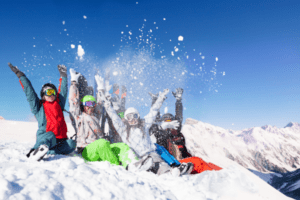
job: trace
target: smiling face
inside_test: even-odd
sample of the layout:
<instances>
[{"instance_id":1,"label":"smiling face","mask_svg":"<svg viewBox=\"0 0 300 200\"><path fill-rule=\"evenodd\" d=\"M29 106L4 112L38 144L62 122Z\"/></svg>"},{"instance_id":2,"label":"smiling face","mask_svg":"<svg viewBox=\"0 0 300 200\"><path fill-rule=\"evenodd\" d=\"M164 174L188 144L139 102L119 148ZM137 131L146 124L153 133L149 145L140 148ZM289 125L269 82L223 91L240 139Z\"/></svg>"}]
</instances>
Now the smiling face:
<instances>
[{"instance_id":1,"label":"smiling face","mask_svg":"<svg viewBox=\"0 0 300 200\"><path fill-rule=\"evenodd\" d=\"M42 98L45 100L49 102L51 102L55 101L56 97L55 95L47 96L46 95Z\"/></svg>"},{"instance_id":2,"label":"smiling face","mask_svg":"<svg viewBox=\"0 0 300 200\"><path fill-rule=\"evenodd\" d=\"M92 107L84 106L84 112L89 115L91 115L94 111L94 107Z\"/></svg>"}]
</instances>

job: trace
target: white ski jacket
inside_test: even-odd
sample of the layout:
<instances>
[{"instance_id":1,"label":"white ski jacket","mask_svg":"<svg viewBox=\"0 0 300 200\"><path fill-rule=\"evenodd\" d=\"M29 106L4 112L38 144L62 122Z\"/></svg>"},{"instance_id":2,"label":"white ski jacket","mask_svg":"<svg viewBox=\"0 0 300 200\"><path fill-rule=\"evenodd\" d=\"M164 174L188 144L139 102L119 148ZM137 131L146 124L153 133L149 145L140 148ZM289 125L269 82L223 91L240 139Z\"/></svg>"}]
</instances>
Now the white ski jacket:
<instances>
[{"instance_id":1,"label":"white ski jacket","mask_svg":"<svg viewBox=\"0 0 300 200\"><path fill-rule=\"evenodd\" d=\"M101 121L100 117L102 106L100 105L101 101L99 99L95 108L93 115L89 115L83 112L82 113L80 109L80 105L79 94L78 85L74 83L71 83L69 95L69 103L70 107L69 109L72 116L70 116L73 125L75 125L75 129L77 133L77 147L79 147L83 148L96 140L104 137L104 134L101 129Z\"/></svg>"},{"instance_id":2,"label":"white ski jacket","mask_svg":"<svg viewBox=\"0 0 300 200\"><path fill-rule=\"evenodd\" d=\"M144 117L145 121L144 132L140 129L135 127L131 127L128 139L127 138L127 128L126 126L111 105L106 105L105 103L107 113L110 117L115 128L121 137L123 142L127 144L131 149L133 149L138 156L140 158L147 154L148 154L156 150L156 146L155 145L151 140L149 134L149 130L151 126L154 122L157 114L165 98L165 94L160 94L160 95L155 103L151 108L149 113Z\"/></svg>"}]
</instances>

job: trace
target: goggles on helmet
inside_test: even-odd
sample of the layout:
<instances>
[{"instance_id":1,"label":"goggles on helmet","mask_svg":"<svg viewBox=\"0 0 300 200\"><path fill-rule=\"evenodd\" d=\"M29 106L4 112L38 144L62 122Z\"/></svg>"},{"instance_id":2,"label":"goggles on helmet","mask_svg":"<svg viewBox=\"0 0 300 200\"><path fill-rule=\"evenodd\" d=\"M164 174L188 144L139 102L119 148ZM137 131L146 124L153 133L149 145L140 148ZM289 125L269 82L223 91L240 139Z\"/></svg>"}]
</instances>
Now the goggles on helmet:
<instances>
[{"instance_id":1,"label":"goggles on helmet","mask_svg":"<svg viewBox=\"0 0 300 200\"><path fill-rule=\"evenodd\" d=\"M130 121L134 119L138 119L139 115L136 113L129 113L131 114L127 114L126 117L128 121Z\"/></svg>"},{"instance_id":2,"label":"goggles on helmet","mask_svg":"<svg viewBox=\"0 0 300 200\"><path fill-rule=\"evenodd\" d=\"M48 96L56 95L56 93L54 89L46 89L44 92L45 95Z\"/></svg>"},{"instance_id":3,"label":"goggles on helmet","mask_svg":"<svg viewBox=\"0 0 300 200\"><path fill-rule=\"evenodd\" d=\"M82 105L89 107L93 107L97 104L93 101L87 101L82 103L84 104Z\"/></svg>"},{"instance_id":4,"label":"goggles on helmet","mask_svg":"<svg viewBox=\"0 0 300 200\"><path fill-rule=\"evenodd\" d=\"M171 122L173 120L168 118L163 121L167 122Z\"/></svg>"}]
</instances>

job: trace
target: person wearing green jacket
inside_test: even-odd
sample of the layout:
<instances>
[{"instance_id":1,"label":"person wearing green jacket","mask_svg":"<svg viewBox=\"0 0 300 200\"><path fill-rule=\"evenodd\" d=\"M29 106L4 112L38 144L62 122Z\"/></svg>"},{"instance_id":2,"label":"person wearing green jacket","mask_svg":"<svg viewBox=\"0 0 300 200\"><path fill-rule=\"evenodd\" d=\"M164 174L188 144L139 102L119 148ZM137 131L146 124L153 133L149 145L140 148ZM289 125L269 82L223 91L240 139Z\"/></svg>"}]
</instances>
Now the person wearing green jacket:
<instances>
[{"instance_id":1,"label":"person wearing green jacket","mask_svg":"<svg viewBox=\"0 0 300 200\"><path fill-rule=\"evenodd\" d=\"M27 155L28 159L40 161L46 154L68 154L75 150L76 144L74 140L68 139L67 134L67 127L64 118L63 112L65 105L67 94L67 70L66 66L62 65L58 65L58 70L60 74L59 85L58 91L54 84L48 83L44 84L40 92L41 98L40 100L37 95L28 78L15 66L10 63L7 64L11 69L18 77L25 94L30 105L31 110L38 122L38 130L36 134L36 142L34 146Z\"/></svg>"}]
</instances>

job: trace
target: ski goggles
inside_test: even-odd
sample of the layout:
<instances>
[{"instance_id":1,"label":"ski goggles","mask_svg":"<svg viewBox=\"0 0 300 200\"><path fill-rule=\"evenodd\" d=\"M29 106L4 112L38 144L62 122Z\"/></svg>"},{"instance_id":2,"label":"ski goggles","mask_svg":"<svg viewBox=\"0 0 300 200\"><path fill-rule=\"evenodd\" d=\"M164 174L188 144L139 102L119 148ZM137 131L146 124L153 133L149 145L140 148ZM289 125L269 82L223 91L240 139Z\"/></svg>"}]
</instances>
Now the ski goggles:
<instances>
[{"instance_id":1,"label":"ski goggles","mask_svg":"<svg viewBox=\"0 0 300 200\"><path fill-rule=\"evenodd\" d=\"M89 107L93 107L97 104L93 101L87 101L82 103L84 104L82 105Z\"/></svg>"},{"instance_id":2,"label":"ski goggles","mask_svg":"<svg viewBox=\"0 0 300 200\"><path fill-rule=\"evenodd\" d=\"M128 121L130 121L134 119L138 119L139 117L140 116L136 113L129 113L131 114L127 114L126 117Z\"/></svg>"},{"instance_id":3,"label":"ski goggles","mask_svg":"<svg viewBox=\"0 0 300 200\"><path fill-rule=\"evenodd\" d=\"M165 119L164 122L171 122L173 120L171 119Z\"/></svg>"},{"instance_id":4,"label":"ski goggles","mask_svg":"<svg viewBox=\"0 0 300 200\"><path fill-rule=\"evenodd\" d=\"M54 89L46 89L44 92L45 95L48 96L56 95L56 93Z\"/></svg>"}]
</instances>

